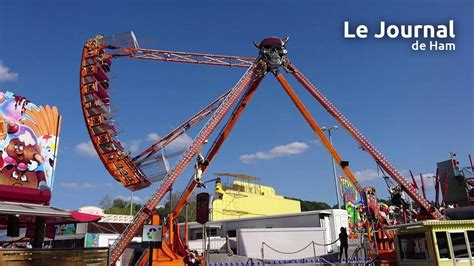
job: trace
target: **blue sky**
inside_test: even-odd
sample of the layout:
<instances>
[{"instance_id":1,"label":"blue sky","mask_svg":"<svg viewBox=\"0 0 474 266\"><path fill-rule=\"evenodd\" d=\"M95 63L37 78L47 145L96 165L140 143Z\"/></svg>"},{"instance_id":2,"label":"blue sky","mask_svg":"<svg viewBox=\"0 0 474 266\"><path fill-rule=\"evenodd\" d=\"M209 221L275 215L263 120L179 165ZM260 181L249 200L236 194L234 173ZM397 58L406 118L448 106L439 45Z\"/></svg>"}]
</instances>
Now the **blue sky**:
<instances>
[{"instance_id":1,"label":"blue sky","mask_svg":"<svg viewBox=\"0 0 474 266\"><path fill-rule=\"evenodd\" d=\"M238 1L170 2L156 3L141 1L128 2L122 1L21 1L9 2L1 0L0 5L0 71L0 88L27 97L37 104L54 104L64 116L52 205L68 209L97 204L104 195L129 197L131 193L113 180L87 145L88 138L80 107L78 74L82 47L85 40L101 33L106 35L134 30L142 47L149 48L248 56L257 56L257 51L251 43L268 36L290 36L288 51L293 61L399 170L430 174L434 173L437 162L448 159L450 150L457 152L461 161L467 166L467 154L473 152L473 9L472 1L409 1L381 3L365 1L350 5L337 1ZM215 172L236 172L260 177L262 184L274 186L279 194L311 200L335 202L330 158L273 77L269 75L264 81L233 132L209 170L206 178L212 178ZM156 135L163 135L233 85L243 73L244 69L188 65L120 59L113 62L111 87L112 96L119 115L116 119L124 132L119 136L131 149L144 149ZM455 20L456 50L449 52L414 52L409 47L414 40L398 39L382 39L349 40L343 38L343 22L347 20L353 25L365 24L374 32L381 20L399 24L445 24L451 19ZM365 184L377 187L382 195L386 195L383 179L377 177L376 165L343 130L334 130L334 145ZM321 126L331 126L337 123L291 78L287 77ZM188 169L175 185L176 190L182 189L192 175ZM149 188L133 194L145 200L153 189ZM249 160L241 160L241 156L263 152ZM190 139L182 139L181 144L188 143Z\"/></svg>"}]
</instances>

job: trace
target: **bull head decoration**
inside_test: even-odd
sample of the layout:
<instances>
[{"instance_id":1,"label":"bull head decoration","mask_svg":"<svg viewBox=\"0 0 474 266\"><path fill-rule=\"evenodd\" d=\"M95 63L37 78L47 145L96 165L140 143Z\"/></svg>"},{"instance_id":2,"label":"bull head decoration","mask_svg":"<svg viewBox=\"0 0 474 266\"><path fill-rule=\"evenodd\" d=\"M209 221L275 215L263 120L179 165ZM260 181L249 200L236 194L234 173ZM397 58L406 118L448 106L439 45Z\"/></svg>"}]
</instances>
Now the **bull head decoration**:
<instances>
[{"instance_id":1,"label":"bull head decoration","mask_svg":"<svg viewBox=\"0 0 474 266\"><path fill-rule=\"evenodd\" d=\"M276 69L285 63L287 53L286 44L289 38L290 37L283 39L276 37L269 37L271 38L266 38L260 42L254 42L254 45L260 50L259 55L260 59L264 60L267 64L269 70L274 70Z\"/></svg>"}]
</instances>

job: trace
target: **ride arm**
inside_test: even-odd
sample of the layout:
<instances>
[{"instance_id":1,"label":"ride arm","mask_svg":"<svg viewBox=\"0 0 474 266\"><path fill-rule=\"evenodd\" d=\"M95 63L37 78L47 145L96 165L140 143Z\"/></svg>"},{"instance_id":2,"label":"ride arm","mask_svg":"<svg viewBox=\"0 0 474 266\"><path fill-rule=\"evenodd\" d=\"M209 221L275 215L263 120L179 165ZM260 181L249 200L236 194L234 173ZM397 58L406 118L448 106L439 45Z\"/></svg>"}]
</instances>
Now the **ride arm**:
<instances>
[{"instance_id":1,"label":"ride arm","mask_svg":"<svg viewBox=\"0 0 474 266\"><path fill-rule=\"evenodd\" d=\"M323 132L320 127L291 87L284 76L279 72L275 72L275 76L282 86L288 95L310 126L320 139L325 147L331 155L341 168L345 174L354 185L357 191L362 191L362 188L355 177L350 170L348 166L343 165L343 161L342 158ZM341 195L336 195L339 197Z\"/></svg>"},{"instance_id":2,"label":"ride arm","mask_svg":"<svg viewBox=\"0 0 474 266\"><path fill-rule=\"evenodd\" d=\"M157 141L137 156L133 158L133 161L139 164L157 152L161 150L161 148L166 146L173 141L200 122L219 107L225 97L229 94L231 90L229 90L202 109L201 110L161 139Z\"/></svg>"},{"instance_id":3,"label":"ride arm","mask_svg":"<svg viewBox=\"0 0 474 266\"><path fill-rule=\"evenodd\" d=\"M117 53L109 53L103 58L113 58L126 57L136 59L160 61L195 64L199 64L219 66L238 67L242 67L247 68L251 66L256 59L252 57L246 57L222 55L217 55L202 53L181 52L162 50L158 50L134 48L124 48L111 46L107 46L110 51L117 51Z\"/></svg>"},{"instance_id":4,"label":"ride arm","mask_svg":"<svg viewBox=\"0 0 474 266\"><path fill-rule=\"evenodd\" d=\"M329 113L334 119L339 122L359 144L387 173L387 174L393 178L414 201L428 212L434 218L438 220L444 220L443 215L436 209L431 207L430 203L419 194L413 187L401 174L366 138L321 92L305 77L301 71L297 69L293 63L288 60L285 69L293 75L303 86Z\"/></svg>"},{"instance_id":5,"label":"ride arm","mask_svg":"<svg viewBox=\"0 0 474 266\"><path fill-rule=\"evenodd\" d=\"M217 138L213 143L206 156L205 159L208 163L203 165L201 169L203 174L206 172L208 166L212 161L224 142L226 140L246 106L253 96L258 86L263 78L263 76L260 76L253 82L249 88L242 97L239 103L237 104L225 126L221 130ZM187 202L191 196L198 183L193 177L191 180L175 206L171 214L171 217L176 217L180 214ZM164 233L169 228L163 228Z\"/></svg>"},{"instance_id":6,"label":"ride arm","mask_svg":"<svg viewBox=\"0 0 474 266\"><path fill-rule=\"evenodd\" d=\"M166 177L159 188L155 192L134 218L134 219L111 247L111 263L115 263L136 234L141 230L143 226L155 209L158 204L169 190L174 183L201 148L204 142L211 135L225 115L231 107L248 87L251 84L262 75L262 66L258 60L250 66L246 72L223 101L219 107L195 138L192 143L184 153L180 159Z\"/></svg>"}]
</instances>

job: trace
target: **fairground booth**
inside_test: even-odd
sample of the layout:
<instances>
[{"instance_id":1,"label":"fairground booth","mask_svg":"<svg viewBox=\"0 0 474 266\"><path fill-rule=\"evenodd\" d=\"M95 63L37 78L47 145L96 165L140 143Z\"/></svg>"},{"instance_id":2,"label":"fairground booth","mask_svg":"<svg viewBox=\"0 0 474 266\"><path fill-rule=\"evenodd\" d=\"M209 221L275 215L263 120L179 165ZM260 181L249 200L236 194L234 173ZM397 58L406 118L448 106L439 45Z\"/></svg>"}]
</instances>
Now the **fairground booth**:
<instances>
[{"instance_id":1,"label":"fairground booth","mask_svg":"<svg viewBox=\"0 0 474 266\"><path fill-rule=\"evenodd\" d=\"M53 191L55 165L57 157L61 117L56 107L35 105L26 98L17 96L10 92L0 92L0 241L0 265L23 265L27 262L48 265L58 265L61 259L67 259L71 262L89 260L94 263L107 264L107 250L93 249L73 249L54 245L54 239L57 234L57 230L67 224L87 223L101 220L101 216L72 211L63 210L49 205Z\"/></svg>"}]
</instances>

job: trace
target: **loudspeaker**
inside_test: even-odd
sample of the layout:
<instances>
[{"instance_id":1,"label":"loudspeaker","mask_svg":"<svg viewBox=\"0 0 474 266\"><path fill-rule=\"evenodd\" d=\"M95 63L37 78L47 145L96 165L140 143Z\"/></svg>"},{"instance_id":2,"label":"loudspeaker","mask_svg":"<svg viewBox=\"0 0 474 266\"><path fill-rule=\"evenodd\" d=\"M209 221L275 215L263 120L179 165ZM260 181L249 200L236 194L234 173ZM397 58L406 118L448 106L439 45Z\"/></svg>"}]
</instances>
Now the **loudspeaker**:
<instances>
[{"instance_id":1,"label":"loudspeaker","mask_svg":"<svg viewBox=\"0 0 474 266\"><path fill-rule=\"evenodd\" d=\"M201 224L204 224L209 221L209 205L210 197L209 193L204 192L197 195L196 206L196 221Z\"/></svg>"},{"instance_id":2,"label":"loudspeaker","mask_svg":"<svg viewBox=\"0 0 474 266\"><path fill-rule=\"evenodd\" d=\"M36 217L35 222L34 238L33 239L31 242L32 247L35 248L42 248L45 236L45 219L42 217Z\"/></svg>"},{"instance_id":3,"label":"loudspeaker","mask_svg":"<svg viewBox=\"0 0 474 266\"><path fill-rule=\"evenodd\" d=\"M12 237L17 237L19 236L20 226L20 221L18 217L14 215L10 215L8 216L7 231L7 236Z\"/></svg>"},{"instance_id":4,"label":"loudspeaker","mask_svg":"<svg viewBox=\"0 0 474 266\"><path fill-rule=\"evenodd\" d=\"M341 160L340 163L341 167L344 168L349 166L349 161L345 161Z\"/></svg>"}]
</instances>

